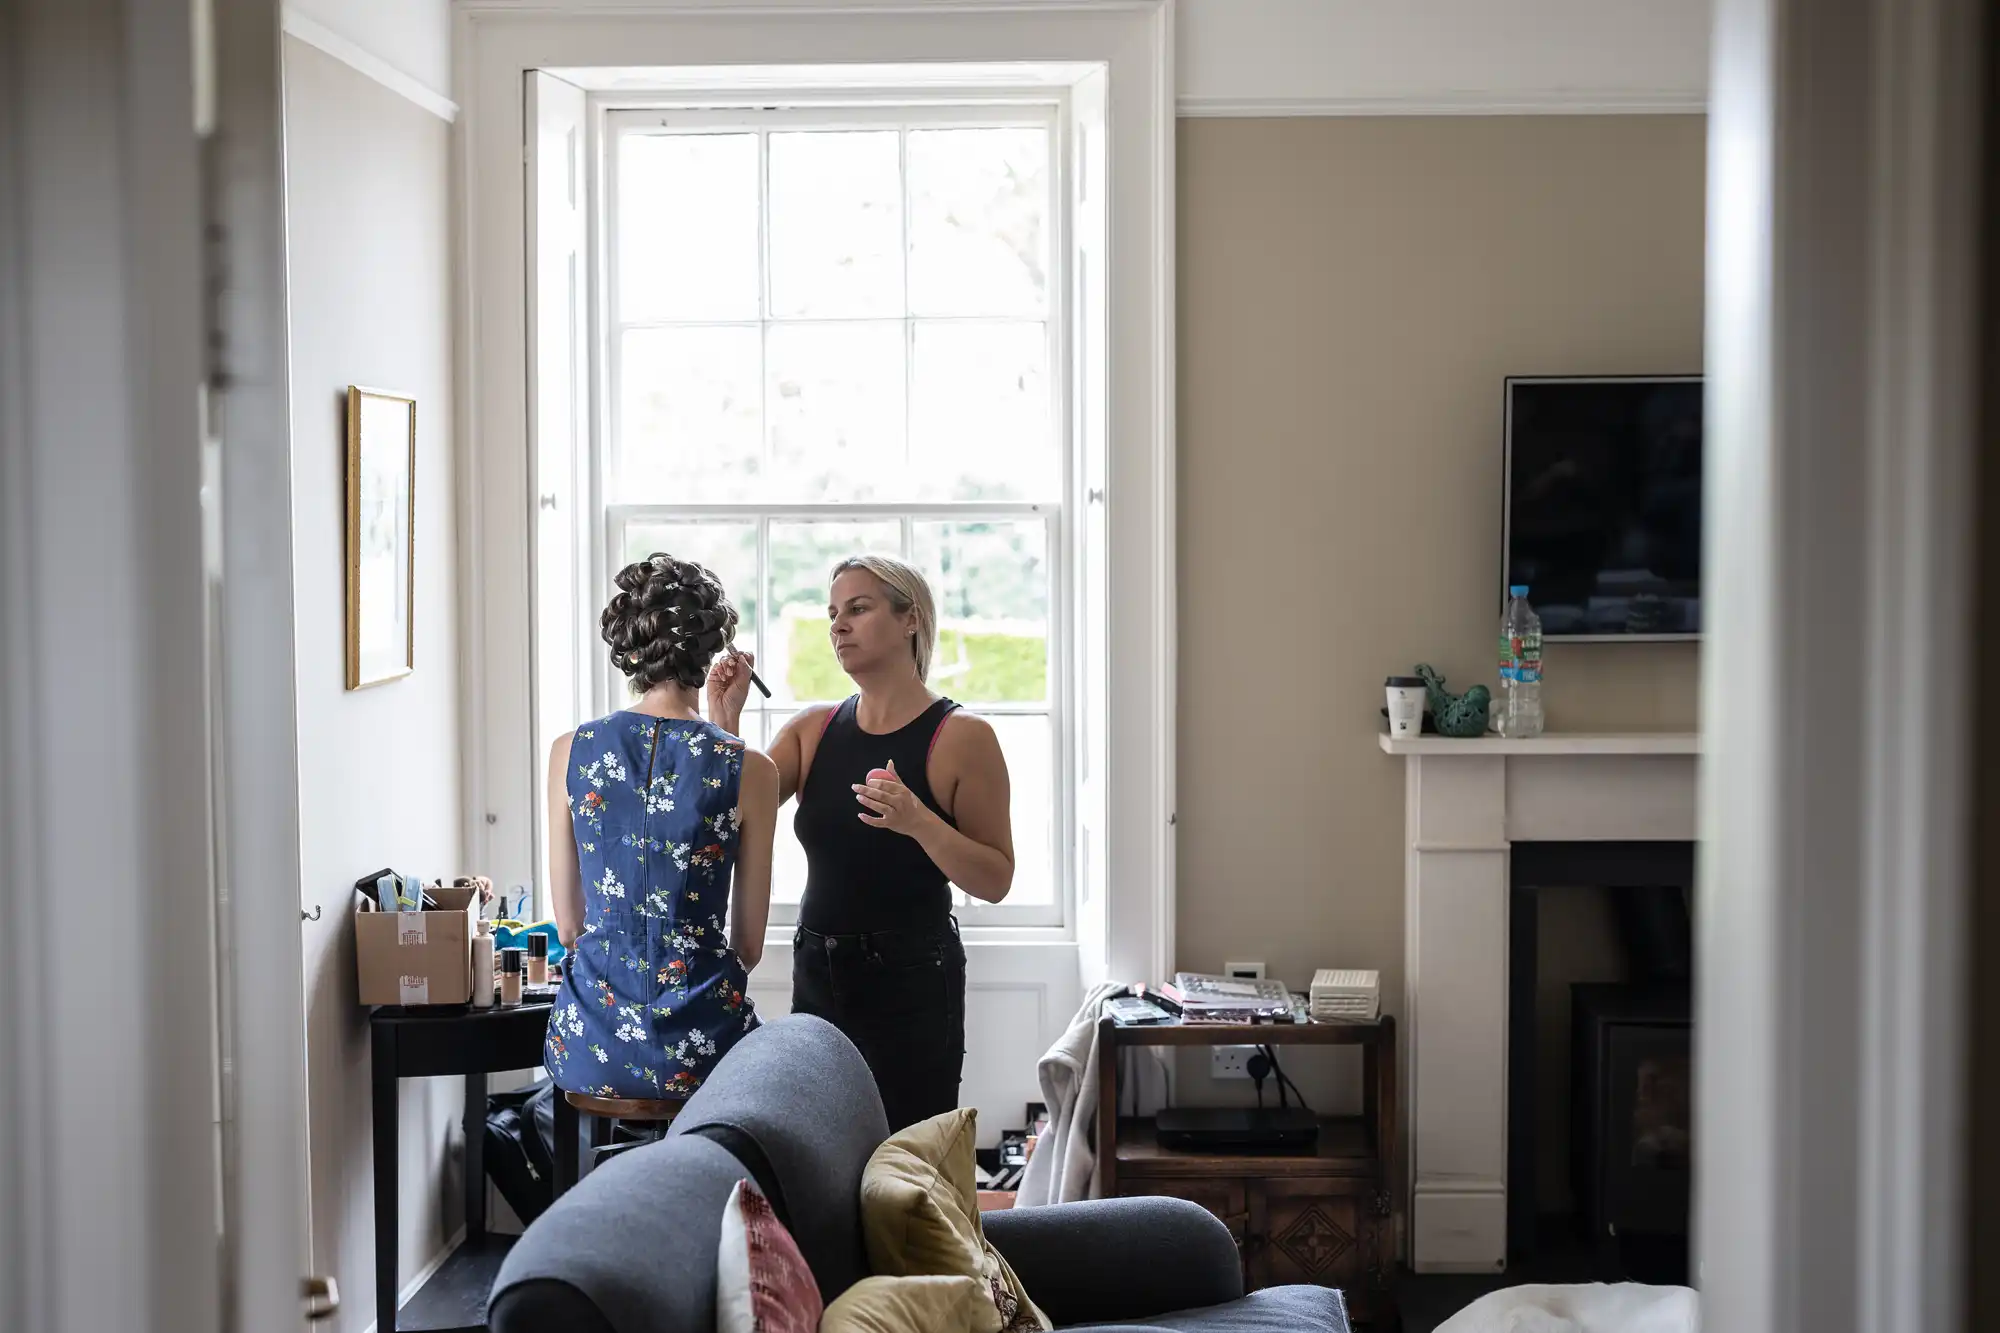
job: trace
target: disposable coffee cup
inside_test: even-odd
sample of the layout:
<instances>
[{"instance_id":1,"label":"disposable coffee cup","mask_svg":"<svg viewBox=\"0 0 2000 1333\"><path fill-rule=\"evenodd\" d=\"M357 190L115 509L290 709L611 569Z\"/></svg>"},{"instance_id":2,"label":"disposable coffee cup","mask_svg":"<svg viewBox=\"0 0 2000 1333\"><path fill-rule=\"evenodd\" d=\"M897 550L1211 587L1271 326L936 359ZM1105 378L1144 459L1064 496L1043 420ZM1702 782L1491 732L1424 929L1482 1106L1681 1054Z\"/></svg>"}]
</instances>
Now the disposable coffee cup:
<instances>
[{"instance_id":1,"label":"disposable coffee cup","mask_svg":"<svg viewBox=\"0 0 2000 1333\"><path fill-rule=\"evenodd\" d=\"M1426 689L1422 678L1407 676L1391 676L1385 680L1386 701L1389 723L1389 736L1398 739L1416 738L1421 734L1423 712L1426 699Z\"/></svg>"}]
</instances>

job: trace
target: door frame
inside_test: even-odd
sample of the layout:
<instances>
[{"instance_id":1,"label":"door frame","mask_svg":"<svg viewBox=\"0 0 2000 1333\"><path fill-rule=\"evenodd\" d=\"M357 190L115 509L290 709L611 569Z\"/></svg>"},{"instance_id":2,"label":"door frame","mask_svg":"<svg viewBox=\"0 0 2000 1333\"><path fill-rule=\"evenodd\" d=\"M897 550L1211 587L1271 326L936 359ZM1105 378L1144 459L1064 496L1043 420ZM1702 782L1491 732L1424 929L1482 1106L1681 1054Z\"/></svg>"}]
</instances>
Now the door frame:
<instances>
[{"instance_id":1,"label":"door frame","mask_svg":"<svg viewBox=\"0 0 2000 1333\"><path fill-rule=\"evenodd\" d=\"M1975 698L1970 649L1978 194L1980 0L1718 0L1709 127L1707 552L1711 574L1703 678L1695 1272L1705 1326L1790 1333L1963 1327L1967 870L1975 817L1967 796L1971 739L1958 704Z\"/></svg>"}]
</instances>

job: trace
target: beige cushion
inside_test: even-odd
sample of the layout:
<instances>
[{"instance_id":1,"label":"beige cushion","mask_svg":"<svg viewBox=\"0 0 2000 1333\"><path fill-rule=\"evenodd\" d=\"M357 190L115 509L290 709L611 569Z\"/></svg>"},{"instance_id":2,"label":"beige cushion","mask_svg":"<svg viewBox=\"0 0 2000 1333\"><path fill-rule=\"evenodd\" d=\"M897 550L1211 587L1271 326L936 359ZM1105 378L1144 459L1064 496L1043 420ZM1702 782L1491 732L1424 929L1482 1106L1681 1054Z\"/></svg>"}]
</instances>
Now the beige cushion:
<instances>
[{"instance_id":1,"label":"beige cushion","mask_svg":"<svg viewBox=\"0 0 2000 1333\"><path fill-rule=\"evenodd\" d=\"M818 1333L996 1333L1000 1328L999 1316L987 1288L976 1279L965 1276L929 1276L905 1277L871 1276L853 1286L824 1310Z\"/></svg>"},{"instance_id":2,"label":"beige cushion","mask_svg":"<svg viewBox=\"0 0 2000 1333\"><path fill-rule=\"evenodd\" d=\"M1033 1304L1006 1260L986 1241L980 1225L974 1171L975 1112L964 1108L909 1127L878 1146L865 1169L861 1190L864 1235L872 1272L889 1277L960 1276L976 1279L988 1292L1000 1333L1035 1333L1051 1329L1050 1321Z\"/></svg>"}]
</instances>

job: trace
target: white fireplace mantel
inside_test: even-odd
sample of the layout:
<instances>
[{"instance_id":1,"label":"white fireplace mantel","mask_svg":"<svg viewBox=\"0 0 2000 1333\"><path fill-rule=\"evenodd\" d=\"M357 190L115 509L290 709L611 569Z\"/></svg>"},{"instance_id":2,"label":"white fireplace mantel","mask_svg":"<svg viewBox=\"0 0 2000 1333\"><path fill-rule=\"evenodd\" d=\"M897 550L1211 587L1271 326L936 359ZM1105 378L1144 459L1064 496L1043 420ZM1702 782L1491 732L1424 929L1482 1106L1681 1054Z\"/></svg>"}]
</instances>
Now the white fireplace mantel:
<instances>
[{"instance_id":1,"label":"white fireplace mantel","mask_svg":"<svg viewBox=\"0 0 2000 1333\"><path fill-rule=\"evenodd\" d=\"M1698 736L1678 733L1602 734L1569 733L1524 740L1379 737L1383 752L1406 760L1405 1053L1410 1263L1418 1272L1492 1272L1505 1267L1506 1249L1509 881L1512 843L1534 841L1686 841L1695 838Z\"/></svg>"}]
</instances>

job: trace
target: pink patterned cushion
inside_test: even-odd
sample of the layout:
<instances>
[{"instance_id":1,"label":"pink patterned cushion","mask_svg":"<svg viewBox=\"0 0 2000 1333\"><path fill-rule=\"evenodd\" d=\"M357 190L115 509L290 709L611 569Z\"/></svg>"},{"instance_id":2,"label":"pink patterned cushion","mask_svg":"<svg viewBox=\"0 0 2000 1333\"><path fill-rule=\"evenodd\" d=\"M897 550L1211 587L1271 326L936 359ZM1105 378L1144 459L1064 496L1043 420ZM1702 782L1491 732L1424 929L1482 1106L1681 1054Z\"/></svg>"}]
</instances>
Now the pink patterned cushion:
<instances>
[{"instance_id":1,"label":"pink patterned cushion","mask_svg":"<svg viewBox=\"0 0 2000 1333\"><path fill-rule=\"evenodd\" d=\"M794 1241L754 1182L743 1180L734 1187L723 1212L717 1267L717 1333L816 1333L824 1308L813 1276Z\"/></svg>"}]
</instances>

